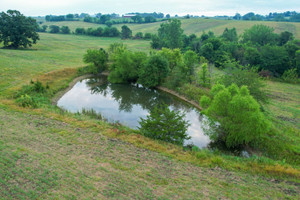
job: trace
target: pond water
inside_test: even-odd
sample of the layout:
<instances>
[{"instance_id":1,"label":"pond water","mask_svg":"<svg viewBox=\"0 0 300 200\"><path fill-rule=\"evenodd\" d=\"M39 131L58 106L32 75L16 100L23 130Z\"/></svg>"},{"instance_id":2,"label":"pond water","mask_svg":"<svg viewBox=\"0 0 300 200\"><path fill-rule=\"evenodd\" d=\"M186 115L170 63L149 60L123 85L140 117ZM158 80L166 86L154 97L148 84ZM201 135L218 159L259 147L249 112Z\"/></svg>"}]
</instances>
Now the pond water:
<instances>
[{"instance_id":1,"label":"pond water","mask_svg":"<svg viewBox=\"0 0 300 200\"><path fill-rule=\"evenodd\" d=\"M122 124L130 127L136 129L139 125L140 118L146 118L150 110L154 108L157 105L163 103L167 104L171 110L175 110L185 114L185 120L189 121L190 125L187 131L191 139L186 140L184 144L193 144L201 148L206 147L210 141L208 136L204 135L201 126L203 118L198 109L170 94L154 89L147 89L137 84L113 84L108 82L105 76L85 79L76 83L73 88L63 95L59 100L57 104L58 106L71 112L81 112L83 108L86 109L92 109L99 113L110 122L118 121Z\"/></svg>"}]
</instances>

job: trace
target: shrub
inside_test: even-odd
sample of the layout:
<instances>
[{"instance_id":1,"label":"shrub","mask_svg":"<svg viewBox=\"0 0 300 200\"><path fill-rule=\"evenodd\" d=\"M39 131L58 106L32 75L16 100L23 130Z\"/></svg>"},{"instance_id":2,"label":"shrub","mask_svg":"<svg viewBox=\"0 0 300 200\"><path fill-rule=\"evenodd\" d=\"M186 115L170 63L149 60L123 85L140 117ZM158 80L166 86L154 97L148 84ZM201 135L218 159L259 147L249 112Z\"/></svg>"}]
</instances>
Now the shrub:
<instances>
[{"instance_id":1,"label":"shrub","mask_svg":"<svg viewBox=\"0 0 300 200\"><path fill-rule=\"evenodd\" d=\"M62 26L60 29L60 31L64 34L70 34L70 28L67 26Z\"/></svg>"},{"instance_id":2,"label":"shrub","mask_svg":"<svg viewBox=\"0 0 300 200\"><path fill-rule=\"evenodd\" d=\"M23 94L25 95L21 95L19 98L18 97L16 101L20 106L25 107L30 107L34 108L38 107L38 105L34 98L33 98L30 96L26 94Z\"/></svg>"},{"instance_id":3,"label":"shrub","mask_svg":"<svg viewBox=\"0 0 300 200\"><path fill-rule=\"evenodd\" d=\"M75 34L82 35L86 33L86 30L83 28L76 28L75 30Z\"/></svg>"},{"instance_id":4,"label":"shrub","mask_svg":"<svg viewBox=\"0 0 300 200\"><path fill-rule=\"evenodd\" d=\"M204 113L209 117L210 127L209 129L205 129L205 133L210 136L212 141L224 141L228 148L243 146L254 144L261 140L261 136L270 130L270 124L260 110L260 107L256 100L251 96L247 87L243 85L240 89L235 83L225 89L225 85L216 84L211 91L212 98L210 105L207 97L203 96L200 101L201 105L204 109Z\"/></svg>"},{"instance_id":5,"label":"shrub","mask_svg":"<svg viewBox=\"0 0 300 200\"><path fill-rule=\"evenodd\" d=\"M48 28L50 28L50 33L59 33L60 29L59 26L53 25L52 25Z\"/></svg>"},{"instance_id":6,"label":"shrub","mask_svg":"<svg viewBox=\"0 0 300 200\"><path fill-rule=\"evenodd\" d=\"M287 70L283 73L282 78L285 81L291 83L297 83L299 80L297 72L297 69L296 68L292 68L292 69Z\"/></svg>"},{"instance_id":7,"label":"shrub","mask_svg":"<svg viewBox=\"0 0 300 200\"><path fill-rule=\"evenodd\" d=\"M175 111L171 111L166 104L161 104L160 106L156 106L153 110L150 111L150 115L145 119L141 118L140 125L140 130L142 134L148 137L180 145L183 145L184 140L190 139L186 132L189 125L189 123L184 120L185 115Z\"/></svg>"}]
</instances>

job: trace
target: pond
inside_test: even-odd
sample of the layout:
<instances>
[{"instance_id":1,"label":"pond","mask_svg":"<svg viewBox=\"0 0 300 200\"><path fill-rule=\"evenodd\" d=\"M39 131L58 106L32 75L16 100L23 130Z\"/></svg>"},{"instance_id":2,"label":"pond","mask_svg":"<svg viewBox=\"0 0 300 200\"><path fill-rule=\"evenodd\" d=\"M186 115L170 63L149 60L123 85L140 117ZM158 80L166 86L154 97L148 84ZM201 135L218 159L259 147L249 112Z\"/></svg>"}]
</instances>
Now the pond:
<instances>
[{"instance_id":1,"label":"pond","mask_svg":"<svg viewBox=\"0 0 300 200\"><path fill-rule=\"evenodd\" d=\"M83 111L81 109L92 109L99 113L110 122L115 122L117 121L136 130L139 125L140 118L146 118L149 113L149 111L159 104L164 103L168 105L171 110L175 110L185 114L185 120L189 121L190 125L187 131L191 139L185 141L184 144L193 144L201 148L206 147L210 141L208 136L204 135L201 125L203 120L203 115L201 115L198 109L174 96L159 90L145 88L137 84L113 84L108 82L105 76L83 79L76 83L73 88L63 95L59 100L57 104L60 107L74 113Z\"/></svg>"}]
</instances>

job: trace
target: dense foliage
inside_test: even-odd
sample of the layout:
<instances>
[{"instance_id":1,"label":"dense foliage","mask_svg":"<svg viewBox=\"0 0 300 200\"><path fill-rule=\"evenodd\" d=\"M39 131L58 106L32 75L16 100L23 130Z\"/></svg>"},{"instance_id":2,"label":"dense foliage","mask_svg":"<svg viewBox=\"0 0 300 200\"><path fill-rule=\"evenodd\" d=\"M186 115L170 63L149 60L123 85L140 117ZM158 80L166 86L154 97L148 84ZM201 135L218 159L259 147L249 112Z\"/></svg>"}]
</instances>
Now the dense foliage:
<instances>
[{"instance_id":1,"label":"dense foliage","mask_svg":"<svg viewBox=\"0 0 300 200\"><path fill-rule=\"evenodd\" d=\"M105 50L101 48L101 49L98 50L94 49L88 49L86 54L84 55L83 60L86 63L92 63L93 73L100 73L106 69L107 67L108 55Z\"/></svg>"},{"instance_id":2,"label":"dense foliage","mask_svg":"<svg viewBox=\"0 0 300 200\"><path fill-rule=\"evenodd\" d=\"M0 43L3 42L4 46L7 47L12 47L14 48L23 47L25 48L29 46L29 47L36 43L39 39L39 35L35 32L38 28L38 26L35 19L28 17L26 17L19 12L20 11L12 10L8 10L7 13L3 12L0 13Z\"/></svg>"},{"instance_id":3,"label":"dense foliage","mask_svg":"<svg viewBox=\"0 0 300 200\"><path fill-rule=\"evenodd\" d=\"M179 48L183 51L191 50L197 53L199 57L202 56L219 68L225 68L232 63L238 63L244 66L256 67L260 71L267 71L272 76L281 77L285 71L296 67L298 75L300 74L300 68L297 62L296 52L300 49L300 45L299 41L295 40L292 33L285 31L279 34L274 33L274 29L264 25L255 25L248 29L246 29L239 39L235 28L230 29L226 28L221 36L215 36L214 32L203 33L199 38L193 34L189 36L185 35L180 27L180 21L173 19L166 23L162 23L157 35L153 35L151 45L153 49L160 49L164 47L173 49L175 48Z\"/></svg>"},{"instance_id":4,"label":"dense foliage","mask_svg":"<svg viewBox=\"0 0 300 200\"><path fill-rule=\"evenodd\" d=\"M150 115L145 119L141 118L140 125L140 130L142 134L148 137L155 139L173 143L179 145L183 145L184 140L190 139L186 133L189 123L184 120L185 115L180 113L173 110L170 110L168 106L163 104L156 107L150 111Z\"/></svg>"},{"instance_id":5,"label":"dense foliage","mask_svg":"<svg viewBox=\"0 0 300 200\"><path fill-rule=\"evenodd\" d=\"M247 87L242 85L241 89L234 84L226 88L224 85L216 84L211 90L212 99L206 96L203 96L200 101L201 106L205 109L205 113L209 118L210 124L210 128L206 130L206 134L208 134L213 141L224 141L227 147L233 147L249 145L254 145L260 141L262 135L267 133L270 128L270 124L260 110L260 107L256 100L251 96Z\"/></svg>"}]
</instances>

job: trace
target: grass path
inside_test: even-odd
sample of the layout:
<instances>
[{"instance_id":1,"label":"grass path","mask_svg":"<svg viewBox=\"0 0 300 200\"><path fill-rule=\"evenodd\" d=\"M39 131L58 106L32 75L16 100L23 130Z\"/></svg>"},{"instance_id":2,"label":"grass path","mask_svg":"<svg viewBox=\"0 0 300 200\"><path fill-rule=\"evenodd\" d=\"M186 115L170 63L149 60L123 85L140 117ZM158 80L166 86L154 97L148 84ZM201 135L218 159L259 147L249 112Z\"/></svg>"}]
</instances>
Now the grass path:
<instances>
[{"instance_id":1,"label":"grass path","mask_svg":"<svg viewBox=\"0 0 300 200\"><path fill-rule=\"evenodd\" d=\"M154 152L136 147L116 139L111 139L104 136L99 132L92 132L81 128L77 128L63 122L39 116L16 112L0 108L0 150L0 196L4 199L51 199L55 198L60 199L282 199L286 198L299 199L300 189L299 184L285 181L270 180L257 176L236 172L230 172L217 168L201 168L188 163L179 162Z\"/></svg>"}]
</instances>

